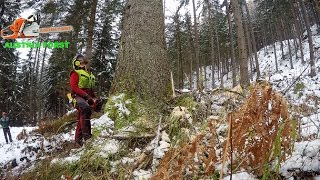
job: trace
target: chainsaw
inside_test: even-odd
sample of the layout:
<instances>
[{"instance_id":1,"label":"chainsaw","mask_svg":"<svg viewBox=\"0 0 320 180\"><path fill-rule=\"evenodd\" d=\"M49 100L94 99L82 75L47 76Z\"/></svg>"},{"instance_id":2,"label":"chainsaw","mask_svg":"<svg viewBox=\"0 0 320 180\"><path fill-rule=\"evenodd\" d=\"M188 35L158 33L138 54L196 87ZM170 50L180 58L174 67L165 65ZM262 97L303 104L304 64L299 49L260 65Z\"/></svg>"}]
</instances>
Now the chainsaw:
<instances>
[{"instance_id":1,"label":"chainsaw","mask_svg":"<svg viewBox=\"0 0 320 180\"><path fill-rule=\"evenodd\" d=\"M89 105L91 109L97 112L101 112L103 105L103 104L107 101L102 99L93 98L91 102L88 102ZM67 93L67 96L69 101L67 107L71 110L76 109L76 102L75 95L74 97L71 93Z\"/></svg>"},{"instance_id":2,"label":"chainsaw","mask_svg":"<svg viewBox=\"0 0 320 180\"><path fill-rule=\"evenodd\" d=\"M1 30L1 34L0 34L3 39L8 39L27 38L35 38L39 36L39 34L46 33L56 33L73 31L73 26L68 26L50 27L46 27L40 28L40 18L39 13L37 16L33 15L30 15L27 19L23 18L17 18L14 22L14 23L7 27Z\"/></svg>"}]
</instances>

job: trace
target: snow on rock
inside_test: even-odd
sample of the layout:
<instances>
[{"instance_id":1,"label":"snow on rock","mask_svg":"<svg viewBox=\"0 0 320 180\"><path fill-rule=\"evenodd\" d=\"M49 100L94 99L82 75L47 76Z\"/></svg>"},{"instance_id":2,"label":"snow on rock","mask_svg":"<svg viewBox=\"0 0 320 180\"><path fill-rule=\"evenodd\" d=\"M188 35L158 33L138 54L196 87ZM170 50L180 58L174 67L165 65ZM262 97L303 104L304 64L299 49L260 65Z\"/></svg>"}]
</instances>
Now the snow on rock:
<instances>
[{"instance_id":1,"label":"snow on rock","mask_svg":"<svg viewBox=\"0 0 320 180\"><path fill-rule=\"evenodd\" d=\"M320 138L320 113L318 113L307 117L303 117L301 120L301 136L304 137L312 137L312 136L316 138ZM320 144L319 145L320 147Z\"/></svg>"},{"instance_id":2,"label":"snow on rock","mask_svg":"<svg viewBox=\"0 0 320 180\"><path fill-rule=\"evenodd\" d=\"M101 118L96 119L92 119L92 126L93 128L96 127L113 128L114 126L114 121L111 120L108 116L108 114L105 114L100 117Z\"/></svg>"},{"instance_id":3,"label":"snow on rock","mask_svg":"<svg viewBox=\"0 0 320 180\"><path fill-rule=\"evenodd\" d=\"M182 89L181 92L183 93L187 93L192 91L188 89L187 89Z\"/></svg>"},{"instance_id":4,"label":"snow on rock","mask_svg":"<svg viewBox=\"0 0 320 180\"><path fill-rule=\"evenodd\" d=\"M124 156L121 160L121 163L124 164L132 164L135 160L131 158L125 157Z\"/></svg>"},{"instance_id":5,"label":"snow on rock","mask_svg":"<svg viewBox=\"0 0 320 180\"><path fill-rule=\"evenodd\" d=\"M63 158L56 158L52 160L51 159L51 164L60 163L60 164L64 164L68 163L66 164L72 163L78 161L83 153L83 151L79 152L81 153L74 154L70 156Z\"/></svg>"},{"instance_id":6,"label":"snow on rock","mask_svg":"<svg viewBox=\"0 0 320 180\"><path fill-rule=\"evenodd\" d=\"M100 145L101 151L100 150L99 154L104 157L108 157L110 154L114 154L118 152L120 148L120 144L118 140L111 139L109 140L108 140L102 144ZM100 141L99 139L95 141Z\"/></svg>"},{"instance_id":7,"label":"snow on rock","mask_svg":"<svg viewBox=\"0 0 320 180\"><path fill-rule=\"evenodd\" d=\"M158 166L161 159L169 149L170 147L170 139L168 134L164 131L162 131L161 136L159 143L160 144L156 144L156 146L153 152L152 170L155 170ZM155 139L151 142L151 144L153 143Z\"/></svg>"},{"instance_id":8,"label":"snow on rock","mask_svg":"<svg viewBox=\"0 0 320 180\"><path fill-rule=\"evenodd\" d=\"M271 76L270 80L273 81L279 81L283 80L284 77L280 74L276 74L272 76Z\"/></svg>"},{"instance_id":9,"label":"snow on rock","mask_svg":"<svg viewBox=\"0 0 320 180\"><path fill-rule=\"evenodd\" d=\"M256 178L254 178L254 176L246 172L239 172L241 173L232 174L232 178L236 180L256 180ZM228 176L223 178L223 180L228 180L230 179L230 175Z\"/></svg>"},{"instance_id":10,"label":"snow on rock","mask_svg":"<svg viewBox=\"0 0 320 180\"><path fill-rule=\"evenodd\" d=\"M294 170L305 171L309 172L312 171L316 172L320 172L320 160L319 162L320 156L320 139L315 139L317 140L310 141L296 142L292 156L284 162L281 166L280 173L286 177L290 177L292 176L290 171Z\"/></svg>"},{"instance_id":11,"label":"snow on rock","mask_svg":"<svg viewBox=\"0 0 320 180\"><path fill-rule=\"evenodd\" d=\"M170 144L164 141L160 141L160 145L156 148L155 147L154 153L154 157L158 159L160 159L164 156L166 151L168 151L168 149L170 146Z\"/></svg>"},{"instance_id":12,"label":"snow on rock","mask_svg":"<svg viewBox=\"0 0 320 180\"><path fill-rule=\"evenodd\" d=\"M164 131L162 131L161 136L162 141L169 142L170 144L170 139L168 134Z\"/></svg>"},{"instance_id":13,"label":"snow on rock","mask_svg":"<svg viewBox=\"0 0 320 180\"><path fill-rule=\"evenodd\" d=\"M146 171L141 169L139 170L135 170L133 173L133 175L135 180L145 180L150 179L152 175L151 171Z\"/></svg>"}]
</instances>

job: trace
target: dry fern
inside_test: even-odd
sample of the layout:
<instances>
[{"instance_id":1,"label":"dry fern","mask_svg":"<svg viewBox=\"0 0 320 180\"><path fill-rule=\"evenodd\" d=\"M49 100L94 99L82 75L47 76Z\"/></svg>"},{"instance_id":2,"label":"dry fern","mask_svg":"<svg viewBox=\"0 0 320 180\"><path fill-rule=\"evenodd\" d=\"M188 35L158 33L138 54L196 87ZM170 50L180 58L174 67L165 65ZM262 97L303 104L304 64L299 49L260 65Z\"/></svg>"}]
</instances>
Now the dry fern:
<instances>
[{"instance_id":1,"label":"dry fern","mask_svg":"<svg viewBox=\"0 0 320 180\"><path fill-rule=\"evenodd\" d=\"M233 121L232 137L233 151L236 155L235 164L242 162L242 167L246 168L250 167L255 172L260 175L263 171L264 164L270 160L276 136L281 126L285 127L284 128L281 133L281 144L283 151L281 159L284 160L286 156L285 155L291 152L291 144L292 140L291 135L292 125L288 117L288 106L286 101L282 95L272 90L271 86L267 85L262 86L258 84L252 91L248 101L237 111L233 113L234 120Z\"/></svg>"},{"instance_id":2,"label":"dry fern","mask_svg":"<svg viewBox=\"0 0 320 180\"><path fill-rule=\"evenodd\" d=\"M292 140L291 133L293 127L288 115L288 106L286 101L282 95L272 90L271 86L266 83L255 85L251 90L251 94L247 101L241 106L239 110L232 112L232 133L233 167L240 167L253 170L258 175L262 174L264 165L274 158L272 154L276 137L281 127L283 127L281 134L281 159L284 160L291 151L291 144ZM190 142L178 148L169 150L161 161L158 169L151 179L182 179L205 176L212 176L215 171L215 166L222 163L222 154L216 155L217 149L225 146L226 141L221 143L217 142L218 137L217 130L217 121L209 121L206 132L198 135ZM230 148L227 159L230 161Z\"/></svg>"}]
</instances>

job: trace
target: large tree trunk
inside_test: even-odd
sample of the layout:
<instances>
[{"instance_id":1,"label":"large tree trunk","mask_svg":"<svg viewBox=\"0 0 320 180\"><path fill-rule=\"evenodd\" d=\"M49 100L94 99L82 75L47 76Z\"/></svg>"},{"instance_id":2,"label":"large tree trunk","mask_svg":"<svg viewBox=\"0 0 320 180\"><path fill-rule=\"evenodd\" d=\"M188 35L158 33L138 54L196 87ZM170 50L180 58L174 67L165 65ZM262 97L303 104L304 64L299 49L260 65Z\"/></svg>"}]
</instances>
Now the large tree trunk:
<instances>
[{"instance_id":1,"label":"large tree trunk","mask_svg":"<svg viewBox=\"0 0 320 180\"><path fill-rule=\"evenodd\" d=\"M123 22L123 27L118 58L118 62L111 92L112 93L126 92L141 98L143 100L150 100L157 103L157 105L163 105L164 97L168 96L170 92L170 79L169 64L167 58L164 35L164 21L162 0L128 0L128 1L125 7L125 12Z\"/></svg>"},{"instance_id":2,"label":"large tree trunk","mask_svg":"<svg viewBox=\"0 0 320 180\"><path fill-rule=\"evenodd\" d=\"M95 21L96 13L97 6L98 0L92 0L90 11L90 19L88 23L88 31L86 47L86 55L88 59L91 59L92 55L93 38L94 32Z\"/></svg>"},{"instance_id":3,"label":"large tree trunk","mask_svg":"<svg viewBox=\"0 0 320 180\"><path fill-rule=\"evenodd\" d=\"M310 53L310 63L311 69L310 76L313 77L316 75L314 59L314 51L313 47L312 32L311 32L309 19L307 15L306 8L303 0L299 0L299 3L301 7L303 18L305 22L307 33L309 45Z\"/></svg>"},{"instance_id":4,"label":"large tree trunk","mask_svg":"<svg viewBox=\"0 0 320 180\"><path fill-rule=\"evenodd\" d=\"M240 84L243 86L249 86L250 82L248 74L248 61L246 45L245 40L245 36L242 21L242 16L240 6L238 0L231 0L232 5L234 9L234 15L236 26L237 34L238 34L237 38L239 50L240 62Z\"/></svg>"}]
</instances>

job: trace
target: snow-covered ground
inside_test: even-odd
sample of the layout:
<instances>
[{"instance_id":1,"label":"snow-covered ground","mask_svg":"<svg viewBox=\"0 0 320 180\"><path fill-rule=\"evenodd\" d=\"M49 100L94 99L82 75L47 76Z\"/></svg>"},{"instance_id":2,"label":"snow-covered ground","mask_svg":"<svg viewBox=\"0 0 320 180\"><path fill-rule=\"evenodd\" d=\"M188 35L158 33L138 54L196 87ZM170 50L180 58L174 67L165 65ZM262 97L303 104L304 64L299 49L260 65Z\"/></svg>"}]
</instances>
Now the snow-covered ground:
<instances>
[{"instance_id":1,"label":"snow-covered ground","mask_svg":"<svg viewBox=\"0 0 320 180\"><path fill-rule=\"evenodd\" d=\"M13 142L6 144L4 136L0 137L0 152L2 156L0 158L0 167L3 169L12 168L12 173L15 174L21 173L22 170L25 170L34 165L35 160L40 157L41 158L46 158L41 155L55 150L55 149L60 148L61 144L68 141L72 141L74 134L74 130L68 133L64 133L53 136L48 139L44 138L42 135L34 133L29 133L37 127L11 127L10 129L12 137ZM25 129L28 136L20 140L17 139L18 134L24 129ZM42 156L37 157L38 154Z\"/></svg>"},{"instance_id":2,"label":"snow-covered ground","mask_svg":"<svg viewBox=\"0 0 320 180\"><path fill-rule=\"evenodd\" d=\"M2 155L0 158L0 165L4 164L9 161L15 158L19 158L19 160L21 156L20 151L25 148L28 144L24 144L23 141L23 140L18 141L16 137L22 131L23 127L10 127L10 130L12 137L13 142L8 144L6 144L5 138L1 127L0 132L1 135L0 140L0 154ZM26 131L28 132L34 129L34 127L25 127Z\"/></svg>"}]
</instances>

